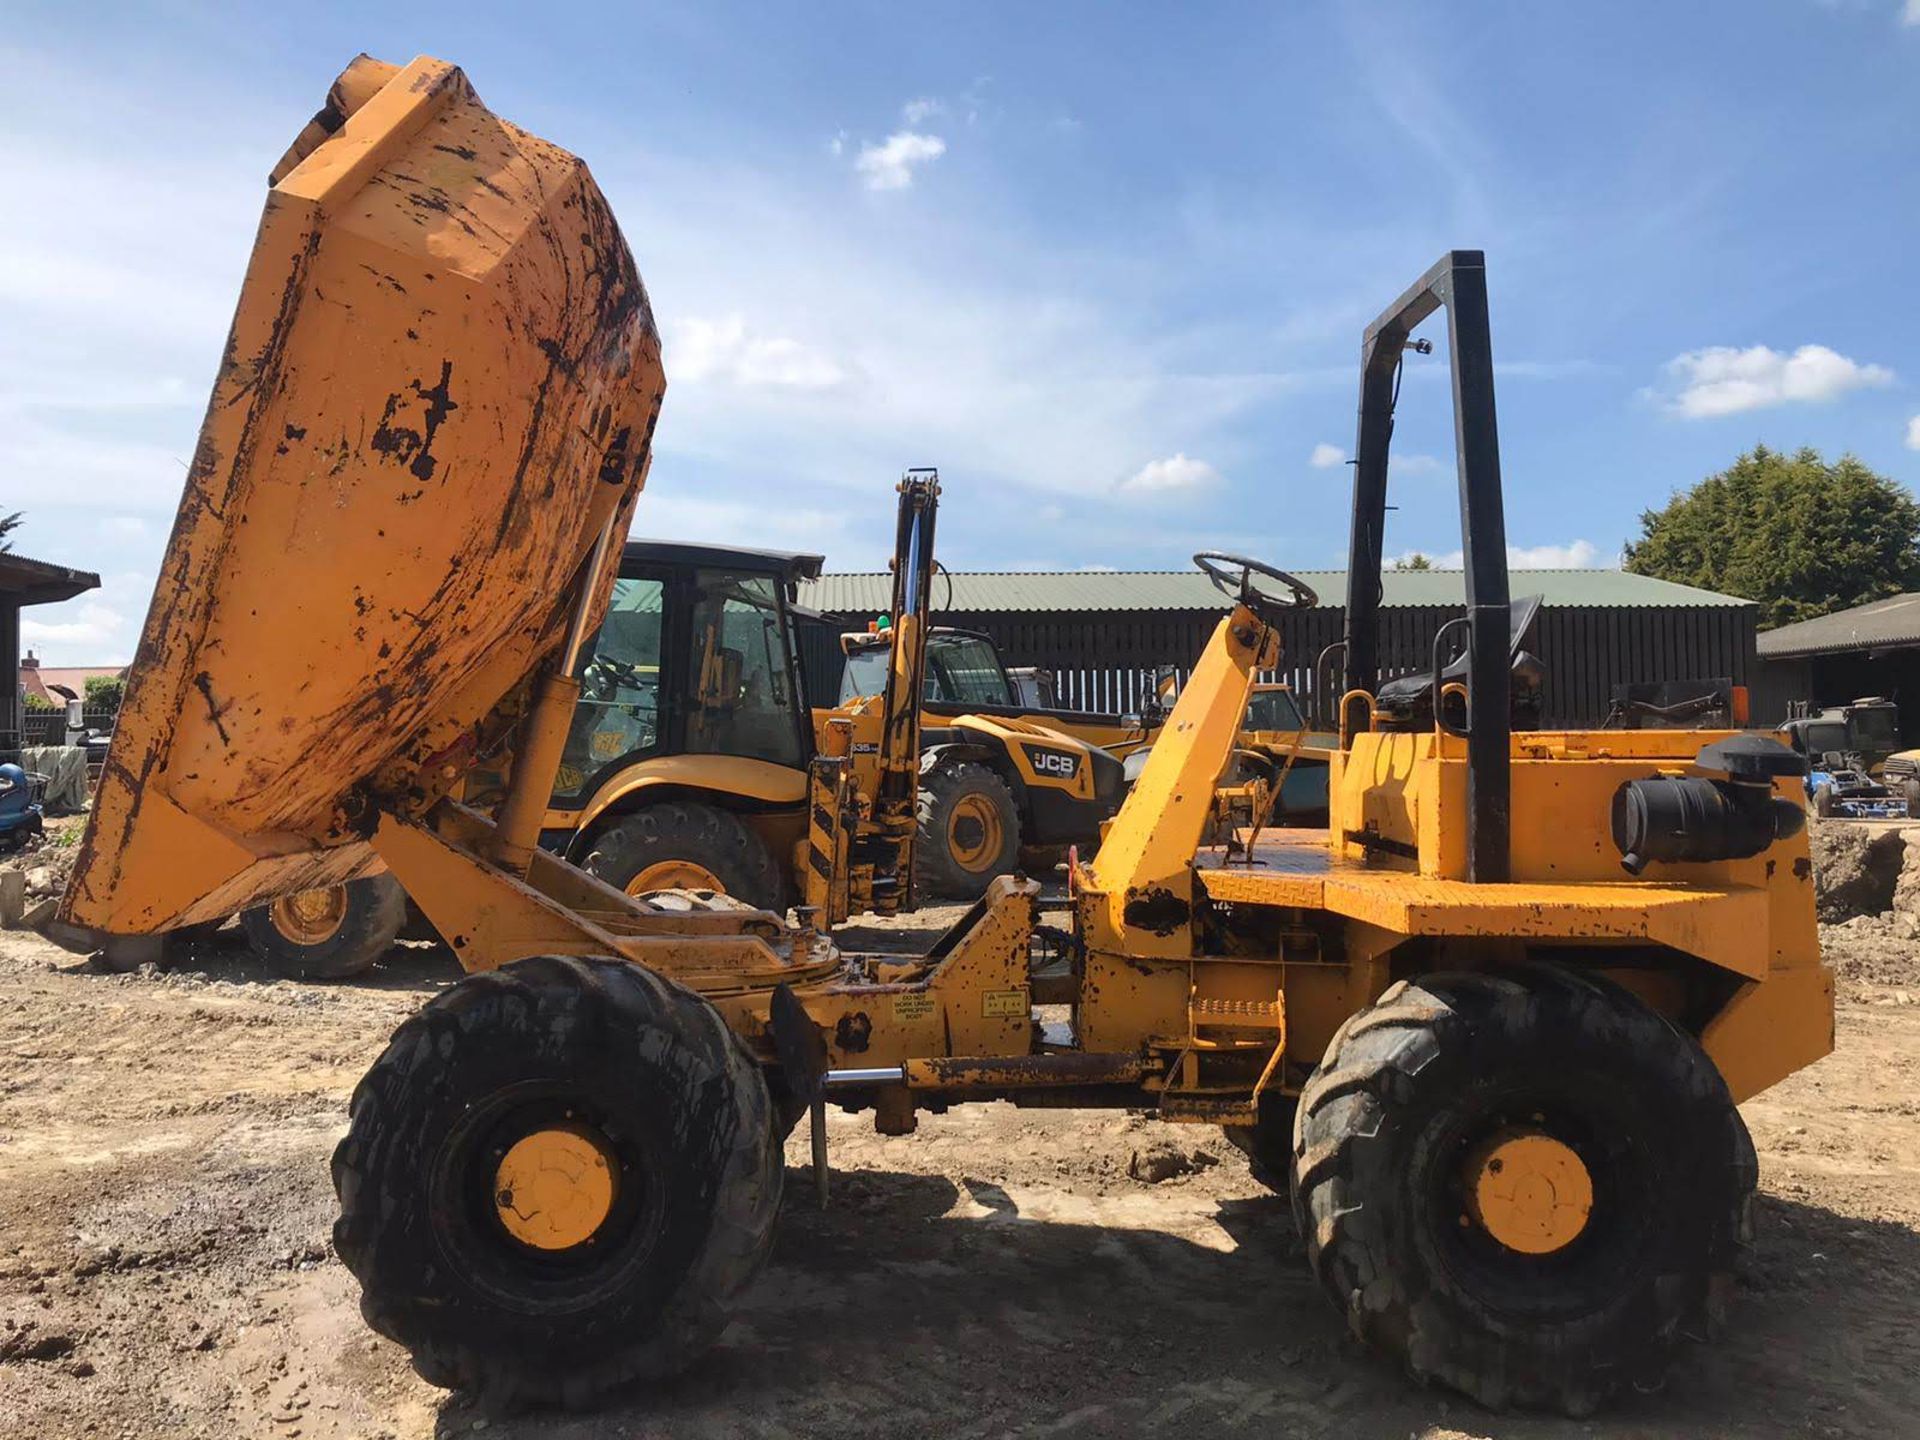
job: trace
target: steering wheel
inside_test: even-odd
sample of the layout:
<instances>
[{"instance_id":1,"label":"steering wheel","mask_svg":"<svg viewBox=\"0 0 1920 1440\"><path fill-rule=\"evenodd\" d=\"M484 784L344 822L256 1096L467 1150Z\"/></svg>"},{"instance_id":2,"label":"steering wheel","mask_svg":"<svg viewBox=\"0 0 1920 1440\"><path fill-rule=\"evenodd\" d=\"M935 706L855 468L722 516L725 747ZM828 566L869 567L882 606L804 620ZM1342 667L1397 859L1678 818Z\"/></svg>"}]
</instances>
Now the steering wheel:
<instances>
[{"instance_id":1,"label":"steering wheel","mask_svg":"<svg viewBox=\"0 0 1920 1440\"><path fill-rule=\"evenodd\" d=\"M1277 624L1279 616L1287 610L1314 607L1319 603L1317 593L1297 577L1259 561L1222 552L1201 552L1194 555L1194 563L1219 591L1247 607L1268 624ZM1282 598L1255 585L1253 578L1256 574L1278 582L1291 591L1291 598Z\"/></svg>"}]
</instances>

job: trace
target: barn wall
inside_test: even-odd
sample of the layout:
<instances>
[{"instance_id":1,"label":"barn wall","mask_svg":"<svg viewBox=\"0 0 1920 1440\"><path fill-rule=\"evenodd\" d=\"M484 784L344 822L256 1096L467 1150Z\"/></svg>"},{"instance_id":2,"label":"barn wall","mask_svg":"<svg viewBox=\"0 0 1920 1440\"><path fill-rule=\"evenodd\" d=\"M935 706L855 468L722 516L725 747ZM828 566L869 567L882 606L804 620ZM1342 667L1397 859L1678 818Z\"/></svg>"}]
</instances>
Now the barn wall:
<instances>
[{"instance_id":1,"label":"barn wall","mask_svg":"<svg viewBox=\"0 0 1920 1440\"><path fill-rule=\"evenodd\" d=\"M4 672L5 684L4 694L0 694L0 758L13 758L8 754L19 747L22 710L19 681L19 608L11 596L0 596L0 672Z\"/></svg>"},{"instance_id":2,"label":"barn wall","mask_svg":"<svg viewBox=\"0 0 1920 1440\"><path fill-rule=\"evenodd\" d=\"M1546 666L1546 724L1567 727L1596 724L1604 718L1616 684L1717 676L1748 685L1755 672L1753 611L1747 607L1559 607L1543 610L1530 647ZM1174 666L1185 675L1221 617L1213 611L1066 613L942 612L936 623L983 631L994 637L1008 665L1038 665L1054 672L1062 706L1120 712L1137 709L1150 692L1156 667ZM1320 607L1291 615L1283 629L1284 659L1276 677L1310 700L1317 690L1313 674L1316 657L1341 638L1343 609ZM1392 675L1425 669L1437 627L1461 613L1452 607L1394 607L1381 610L1383 667Z\"/></svg>"}]
</instances>

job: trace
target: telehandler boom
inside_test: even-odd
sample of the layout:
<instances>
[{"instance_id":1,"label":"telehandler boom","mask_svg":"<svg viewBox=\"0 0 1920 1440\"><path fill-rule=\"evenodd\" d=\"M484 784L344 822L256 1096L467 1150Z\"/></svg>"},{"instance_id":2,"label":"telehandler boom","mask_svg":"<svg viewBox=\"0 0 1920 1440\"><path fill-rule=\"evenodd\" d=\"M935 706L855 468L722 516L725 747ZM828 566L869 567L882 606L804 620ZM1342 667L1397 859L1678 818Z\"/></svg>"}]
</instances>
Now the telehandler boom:
<instances>
[{"instance_id":1,"label":"telehandler boom","mask_svg":"<svg viewBox=\"0 0 1920 1440\"><path fill-rule=\"evenodd\" d=\"M571 712L575 652L605 600L664 387L650 312L620 236L580 162L489 115L455 68L424 58L399 71L356 61L273 190L67 909L73 922L146 934L353 873L377 853L472 973L404 1022L361 1083L334 1164L337 1251L362 1286L364 1315L435 1383L570 1405L686 1367L714 1341L769 1252L790 1125L833 1098L895 1133L964 1100L1143 1108L1170 1120L1224 1125L1291 1189L1309 1260L1354 1331L1411 1370L1486 1400L1588 1410L1621 1385L1657 1379L1679 1341L1715 1316L1745 1225L1756 1165L1735 1105L1831 1047L1831 990L1816 947L1809 871L1792 754L1768 740L1697 732L1511 733L1509 697L1539 675L1510 632L1483 266L1477 252L1450 253L1366 332L1342 730L1324 831L1269 830L1235 849L1200 844L1257 675L1274 662L1280 609L1313 599L1300 582L1250 560L1198 557L1233 599L1079 890L1066 968L1033 966L1035 885L1006 876L922 959L842 955L822 935L732 903L636 899L572 869L534 844ZM1367 577L1378 573L1394 374L1414 325L1447 308L1469 573L1466 671L1379 682ZM512 726L520 765L493 816L449 799L467 764ZM886 813L909 826L913 776L901 776Z\"/></svg>"}]
</instances>

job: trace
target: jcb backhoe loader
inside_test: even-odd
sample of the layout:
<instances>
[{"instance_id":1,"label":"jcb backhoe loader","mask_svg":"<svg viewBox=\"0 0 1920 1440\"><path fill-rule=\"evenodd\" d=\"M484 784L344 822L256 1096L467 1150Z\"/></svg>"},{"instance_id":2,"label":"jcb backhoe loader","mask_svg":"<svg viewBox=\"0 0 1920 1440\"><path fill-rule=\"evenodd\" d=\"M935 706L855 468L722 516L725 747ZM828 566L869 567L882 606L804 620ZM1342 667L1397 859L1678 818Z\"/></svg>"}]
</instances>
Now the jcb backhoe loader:
<instances>
[{"instance_id":1,"label":"jcb backhoe loader","mask_svg":"<svg viewBox=\"0 0 1920 1440\"><path fill-rule=\"evenodd\" d=\"M821 556L640 539L626 543L606 615L580 647L577 703L540 834L541 846L632 895L673 888L717 891L774 913L809 904L829 927L865 910L887 915L920 900L977 897L993 877L1013 871L1036 850L1093 849L1125 790L1120 764L1098 745L1101 737L1151 734L1073 712L1021 713L993 702L989 675L965 672L973 705L945 703L973 655L912 609L931 600L918 586L896 588L894 606L872 635L844 636L855 681L834 706L807 706L791 608L796 583L819 574ZM399 882L383 873L339 885L296 891L242 913L241 928L256 955L289 979L340 979L363 972L389 950L409 919ZM917 471L899 484L898 542L919 555L895 555L895 570L923 574L930 561L940 484L932 471ZM903 849L873 821L872 796L918 735L920 750L913 844ZM915 665L912 644L896 653L894 635L924 635L919 730L888 723L894 664ZM512 756L506 746L471 771L462 798L483 809L497 797ZM810 802L812 769L823 755L831 772L825 809ZM911 901L901 877L910 864L917 884ZM124 952L127 964L148 958L137 946Z\"/></svg>"},{"instance_id":2,"label":"jcb backhoe loader","mask_svg":"<svg viewBox=\"0 0 1920 1440\"><path fill-rule=\"evenodd\" d=\"M580 647L575 676L579 693L540 830L540 846L630 894L670 889L713 890L782 915L791 903L815 906L828 926L866 909L889 914L905 902L903 887L891 882L911 857L870 834L871 797L883 774L905 765L912 734L887 724L885 689L870 702L810 711L800 671L791 609L795 583L818 573L822 557L684 542L637 540L625 544L607 611ZM409 919L399 882L384 872L340 884L295 891L241 913L241 928L255 954L288 979L340 979L363 972L390 949ZM836 779L824 829L851 836L822 871L809 847L811 773L822 746L848 725L858 731L851 761L829 760ZM480 757L462 784L461 798L481 809L496 803L513 762L510 743ZM937 483L930 474L914 474L899 486L902 510L929 515ZM131 964L149 957L134 946L112 956Z\"/></svg>"},{"instance_id":3,"label":"jcb backhoe loader","mask_svg":"<svg viewBox=\"0 0 1920 1440\"><path fill-rule=\"evenodd\" d=\"M1832 993L1818 954L1794 757L1768 739L1696 732L1512 733L1512 655L1483 265L1475 252L1449 254L1366 331L1341 735L1326 831L1266 832L1245 856L1198 844L1254 679L1278 648L1274 622L1305 588L1264 565L1202 557L1233 600L1080 890L1065 973L1030 966L1036 886L1005 876L925 958L861 957L736 903L631 898L538 849L539 824L569 727L577 650L604 604L664 387L652 318L624 244L580 162L492 117L453 67L422 58L398 73L349 70L306 155L277 178L66 908L71 920L115 933L153 933L384 860L471 972L405 1021L359 1087L335 1162L337 1252L362 1286L364 1316L436 1383L572 1404L681 1370L711 1345L767 1256L780 1195L784 1128L831 1097L904 1132L920 1111L975 1100L1146 1108L1169 1120L1234 1126L1270 1169L1288 1168L1307 1256L1351 1328L1414 1371L1486 1399L1586 1409L1623 1384L1649 1382L1716 1311L1746 1226L1756 1162L1734 1104L1828 1052ZM1413 327L1448 309L1468 576L1465 673L1379 682L1376 605L1395 370ZM516 776L493 816L450 799L470 759L515 725ZM901 774L881 818L910 827L913 774Z\"/></svg>"}]
</instances>

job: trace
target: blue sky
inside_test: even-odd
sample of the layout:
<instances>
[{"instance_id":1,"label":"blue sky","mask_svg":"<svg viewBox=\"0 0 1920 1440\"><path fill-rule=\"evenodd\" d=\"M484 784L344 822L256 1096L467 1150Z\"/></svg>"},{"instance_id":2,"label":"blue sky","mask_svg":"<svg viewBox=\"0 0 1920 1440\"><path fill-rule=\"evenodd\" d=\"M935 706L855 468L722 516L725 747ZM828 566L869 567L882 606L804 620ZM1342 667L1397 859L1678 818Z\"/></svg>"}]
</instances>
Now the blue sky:
<instances>
[{"instance_id":1,"label":"blue sky","mask_svg":"<svg viewBox=\"0 0 1920 1440\"><path fill-rule=\"evenodd\" d=\"M1920 215L1920 0L1222 5L736 5L692 5L15 7L0 46L0 428L0 508L27 511L16 549L103 573L97 595L30 613L26 636L49 664L109 663L130 657L262 200L265 174L352 53L455 60L496 112L583 155L614 203L666 334L669 393L636 532L821 550L835 569L877 569L891 539L891 481L909 464L943 469L942 557L956 569L1183 567L1196 548L1240 549L1300 569L1343 564L1360 328L1446 247L1488 252L1511 542L1521 563L1613 564L1640 511L1757 443L1852 453L1910 485L1920 475L1920 351L1913 298ZM1445 367L1414 361L1401 405L1390 551L1458 549Z\"/></svg>"}]
</instances>

